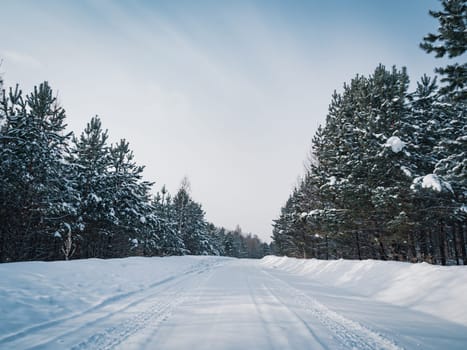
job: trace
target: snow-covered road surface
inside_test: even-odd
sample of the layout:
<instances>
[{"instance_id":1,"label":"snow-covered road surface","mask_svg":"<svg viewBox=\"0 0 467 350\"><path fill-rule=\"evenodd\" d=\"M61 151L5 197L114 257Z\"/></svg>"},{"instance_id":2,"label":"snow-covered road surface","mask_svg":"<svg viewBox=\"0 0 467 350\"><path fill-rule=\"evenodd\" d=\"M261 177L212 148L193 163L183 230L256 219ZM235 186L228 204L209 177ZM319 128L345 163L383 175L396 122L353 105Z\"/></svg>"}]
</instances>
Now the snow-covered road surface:
<instances>
[{"instance_id":1,"label":"snow-covered road surface","mask_svg":"<svg viewBox=\"0 0 467 350\"><path fill-rule=\"evenodd\" d=\"M3 313L7 321L5 327L0 326L0 349L221 349L467 349L467 327L414 310L377 301L334 287L327 286L280 269L271 268L257 260L183 257L165 261L158 266L165 273L154 273L154 280L147 278L134 288L118 285L119 293L110 293L97 301L81 304L80 309L70 307L71 311L68 315L57 313L42 321L36 313L29 323L16 322ZM9 304L0 302L0 307L7 312L13 312ZM75 293L85 298L87 289ZM152 266L157 271L158 265L156 260ZM6 293L3 283L0 295ZM22 264L10 264L15 269ZM70 305L80 305L71 299ZM72 261L78 269L80 263ZM0 272L8 268L5 263ZM74 281L77 285L85 282ZM142 274L148 272L140 268Z\"/></svg>"}]
</instances>

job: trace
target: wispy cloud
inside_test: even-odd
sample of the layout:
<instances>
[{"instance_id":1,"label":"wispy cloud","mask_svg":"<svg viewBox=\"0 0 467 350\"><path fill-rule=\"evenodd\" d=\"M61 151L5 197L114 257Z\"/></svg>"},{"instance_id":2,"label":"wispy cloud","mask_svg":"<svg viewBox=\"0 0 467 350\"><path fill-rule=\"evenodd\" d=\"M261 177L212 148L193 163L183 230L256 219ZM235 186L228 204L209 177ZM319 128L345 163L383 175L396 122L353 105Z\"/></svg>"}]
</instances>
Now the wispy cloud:
<instances>
[{"instance_id":1,"label":"wispy cloud","mask_svg":"<svg viewBox=\"0 0 467 350\"><path fill-rule=\"evenodd\" d=\"M22 52L6 50L4 51L0 51L0 58L5 59L5 64L10 65L17 65L22 67L31 68L39 68L43 65L40 60L32 56Z\"/></svg>"},{"instance_id":2,"label":"wispy cloud","mask_svg":"<svg viewBox=\"0 0 467 350\"><path fill-rule=\"evenodd\" d=\"M0 31L5 32L10 28L18 28L14 35L2 39L5 76L7 81L18 81L25 89L47 78L59 90L62 101L69 114L69 126L78 133L92 115L99 113L113 138L125 137L129 140L139 162L146 165L146 177L175 191L182 176L188 173L196 200L202 202L210 220L217 224L232 227L238 224L266 239L270 233L271 220L276 216L300 173L314 130L325 118L332 91L338 89L356 73L369 74L378 63L407 65L414 78L433 69L431 58L418 51L416 37L428 31L416 25L434 2L427 1L424 10L403 0L387 3L359 0L360 6L335 0L323 2L238 1L234 2L202 1L47 1L41 2L11 2L4 6L7 15L0 23ZM421 34L401 35L401 28L409 26L421 30ZM378 7L397 8L388 12Z\"/></svg>"}]
</instances>

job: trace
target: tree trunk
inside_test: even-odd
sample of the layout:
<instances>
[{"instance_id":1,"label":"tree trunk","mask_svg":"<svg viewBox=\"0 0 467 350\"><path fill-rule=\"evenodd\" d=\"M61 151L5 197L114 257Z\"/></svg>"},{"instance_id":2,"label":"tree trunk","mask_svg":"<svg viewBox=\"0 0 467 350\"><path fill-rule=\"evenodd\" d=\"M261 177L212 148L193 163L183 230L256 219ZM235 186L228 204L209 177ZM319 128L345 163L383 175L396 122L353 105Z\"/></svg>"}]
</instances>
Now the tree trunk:
<instances>
[{"instance_id":1,"label":"tree trunk","mask_svg":"<svg viewBox=\"0 0 467 350\"><path fill-rule=\"evenodd\" d=\"M432 235L433 234L431 230L430 229L427 233L428 238L429 242L429 249L431 256L431 262L429 263L435 264L437 261L436 257L435 248Z\"/></svg>"},{"instance_id":2,"label":"tree trunk","mask_svg":"<svg viewBox=\"0 0 467 350\"><path fill-rule=\"evenodd\" d=\"M379 245L380 254L381 260L385 260L384 261L388 260L388 257L385 249L384 244L381 239L378 239Z\"/></svg>"},{"instance_id":3,"label":"tree trunk","mask_svg":"<svg viewBox=\"0 0 467 350\"><path fill-rule=\"evenodd\" d=\"M417 260L417 253L415 245L415 241L414 234L413 232L409 232L408 235L408 241L409 247L408 252L409 250L411 254L413 259L410 259L407 255L408 261L416 262Z\"/></svg>"},{"instance_id":4,"label":"tree trunk","mask_svg":"<svg viewBox=\"0 0 467 350\"><path fill-rule=\"evenodd\" d=\"M460 259L458 247L458 241L457 237L455 223L452 228L453 240L453 245L456 261L456 265L460 265Z\"/></svg>"},{"instance_id":5,"label":"tree trunk","mask_svg":"<svg viewBox=\"0 0 467 350\"><path fill-rule=\"evenodd\" d=\"M356 243L358 258L360 260L362 260L361 253L360 244L360 240L358 231L355 232Z\"/></svg>"},{"instance_id":6,"label":"tree trunk","mask_svg":"<svg viewBox=\"0 0 467 350\"><path fill-rule=\"evenodd\" d=\"M329 248L328 235L325 235L325 239L326 253L326 260L329 260Z\"/></svg>"},{"instance_id":7,"label":"tree trunk","mask_svg":"<svg viewBox=\"0 0 467 350\"><path fill-rule=\"evenodd\" d=\"M458 236L459 236L460 250L462 260L464 265L467 265L467 255L465 242L464 231L463 233L462 223L456 223L454 227L457 228Z\"/></svg>"},{"instance_id":8,"label":"tree trunk","mask_svg":"<svg viewBox=\"0 0 467 350\"><path fill-rule=\"evenodd\" d=\"M439 225L439 245L440 251L441 265L445 266L447 262L446 251L446 236L444 228L444 224L442 220L440 220Z\"/></svg>"},{"instance_id":9,"label":"tree trunk","mask_svg":"<svg viewBox=\"0 0 467 350\"><path fill-rule=\"evenodd\" d=\"M429 243L428 238L426 232L422 231L420 232L419 233L420 242L421 254L422 255L421 257L422 261L426 261L426 260L430 253L429 252Z\"/></svg>"}]
</instances>

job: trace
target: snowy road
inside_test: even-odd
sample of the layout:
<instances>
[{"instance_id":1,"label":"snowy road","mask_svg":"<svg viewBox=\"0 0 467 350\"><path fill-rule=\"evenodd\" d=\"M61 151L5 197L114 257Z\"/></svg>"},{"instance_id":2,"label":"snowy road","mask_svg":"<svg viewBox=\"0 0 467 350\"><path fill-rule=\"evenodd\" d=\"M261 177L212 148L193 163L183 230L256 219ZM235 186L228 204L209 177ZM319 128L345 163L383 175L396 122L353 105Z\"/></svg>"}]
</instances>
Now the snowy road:
<instances>
[{"instance_id":1,"label":"snowy road","mask_svg":"<svg viewBox=\"0 0 467 350\"><path fill-rule=\"evenodd\" d=\"M262 267L258 260L204 259L180 272L156 281L138 290L112 296L89 308L68 316L40 323L0 338L0 349L217 349L431 349L465 349L467 342L467 328L429 315L350 294L346 291L324 286L277 269Z\"/></svg>"}]
</instances>

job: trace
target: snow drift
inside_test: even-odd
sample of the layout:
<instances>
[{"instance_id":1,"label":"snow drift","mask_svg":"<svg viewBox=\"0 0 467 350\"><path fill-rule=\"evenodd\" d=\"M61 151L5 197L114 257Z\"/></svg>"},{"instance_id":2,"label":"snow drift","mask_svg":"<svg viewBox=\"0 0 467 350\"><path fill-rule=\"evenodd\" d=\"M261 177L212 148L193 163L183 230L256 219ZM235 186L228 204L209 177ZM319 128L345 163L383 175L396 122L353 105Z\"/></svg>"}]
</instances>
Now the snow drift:
<instances>
[{"instance_id":1,"label":"snow drift","mask_svg":"<svg viewBox=\"0 0 467 350\"><path fill-rule=\"evenodd\" d=\"M424 263L416 264L371 260L358 261L348 260L307 260L283 257L267 256L261 260L262 267L280 269L290 273L297 274L318 283L339 288L377 300L401 306L420 311L467 326L467 266L451 266L447 267L431 265Z\"/></svg>"}]
</instances>

